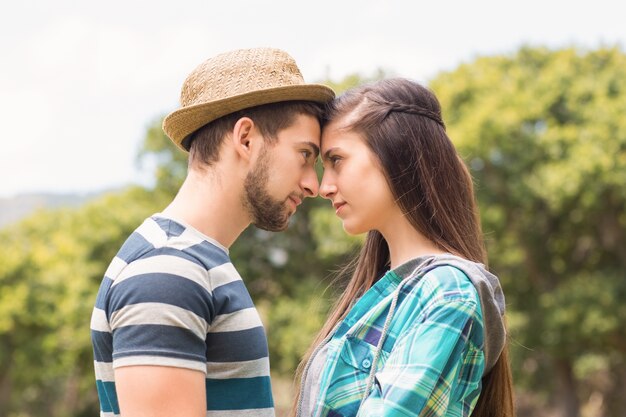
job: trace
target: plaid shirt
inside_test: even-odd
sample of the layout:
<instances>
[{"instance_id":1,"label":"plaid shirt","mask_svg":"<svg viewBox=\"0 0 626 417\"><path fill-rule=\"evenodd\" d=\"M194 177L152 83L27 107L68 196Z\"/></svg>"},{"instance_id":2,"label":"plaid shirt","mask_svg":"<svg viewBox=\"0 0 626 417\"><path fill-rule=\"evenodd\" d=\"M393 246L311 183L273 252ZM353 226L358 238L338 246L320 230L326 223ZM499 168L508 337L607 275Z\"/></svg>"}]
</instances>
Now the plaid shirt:
<instances>
[{"instance_id":1,"label":"plaid shirt","mask_svg":"<svg viewBox=\"0 0 626 417\"><path fill-rule=\"evenodd\" d=\"M320 389L313 415L322 417L373 416L469 416L479 397L484 366L483 341L483 320L477 291L467 276L460 270L451 266L437 266L422 277L416 276L414 269L423 258L411 261L387 273L357 301L328 343L328 356L321 376ZM373 387L368 397L360 408L376 349L394 293L401 281L413 275L401 288L397 304L378 362Z\"/></svg>"}]
</instances>

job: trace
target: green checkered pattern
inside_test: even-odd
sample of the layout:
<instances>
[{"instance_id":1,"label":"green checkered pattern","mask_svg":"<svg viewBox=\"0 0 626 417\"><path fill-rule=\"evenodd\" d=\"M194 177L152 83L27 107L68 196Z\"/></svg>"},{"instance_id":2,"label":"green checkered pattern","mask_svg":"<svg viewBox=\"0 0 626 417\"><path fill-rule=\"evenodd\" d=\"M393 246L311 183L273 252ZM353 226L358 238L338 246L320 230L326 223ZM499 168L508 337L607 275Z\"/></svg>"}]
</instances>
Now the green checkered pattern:
<instances>
[{"instance_id":1,"label":"green checkered pattern","mask_svg":"<svg viewBox=\"0 0 626 417\"><path fill-rule=\"evenodd\" d=\"M401 288L396 309L378 361L373 388L365 402L360 406L376 349L393 296L400 282L415 272L405 269L406 275L394 270L388 272L357 301L328 344L328 357L321 376L321 388L314 415L322 417L373 416L469 416L479 396L484 365L483 342L483 320L478 293L467 276L460 269L443 264L434 268L421 277L411 277Z\"/></svg>"}]
</instances>

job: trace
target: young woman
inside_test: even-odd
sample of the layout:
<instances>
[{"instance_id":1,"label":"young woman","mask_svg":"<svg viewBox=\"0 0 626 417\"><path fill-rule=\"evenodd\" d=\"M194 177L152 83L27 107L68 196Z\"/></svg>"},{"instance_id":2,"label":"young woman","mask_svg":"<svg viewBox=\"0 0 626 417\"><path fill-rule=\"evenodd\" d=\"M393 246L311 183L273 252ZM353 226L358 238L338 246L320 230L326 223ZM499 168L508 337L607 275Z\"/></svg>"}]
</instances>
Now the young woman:
<instances>
[{"instance_id":1,"label":"young woman","mask_svg":"<svg viewBox=\"0 0 626 417\"><path fill-rule=\"evenodd\" d=\"M299 368L299 391L291 414L304 417L375 416L514 416L512 384L507 355L503 296L498 279L485 269L486 257L470 174L446 134L438 100L430 91L416 83L405 79L389 79L351 90L334 101L329 109L322 137L323 177L319 194L330 200L346 231L351 234L368 233L364 246L352 266L353 274L344 292Z\"/></svg>"}]
</instances>

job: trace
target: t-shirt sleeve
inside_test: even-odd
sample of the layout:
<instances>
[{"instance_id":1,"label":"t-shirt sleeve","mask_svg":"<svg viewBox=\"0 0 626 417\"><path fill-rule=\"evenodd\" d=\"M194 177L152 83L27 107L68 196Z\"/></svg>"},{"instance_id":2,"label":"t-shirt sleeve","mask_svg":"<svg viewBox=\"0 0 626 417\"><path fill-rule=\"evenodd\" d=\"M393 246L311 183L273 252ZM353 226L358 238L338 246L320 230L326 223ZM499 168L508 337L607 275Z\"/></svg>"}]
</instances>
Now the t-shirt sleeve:
<instances>
[{"instance_id":1,"label":"t-shirt sleeve","mask_svg":"<svg viewBox=\"0 0 626 417\"><path fill-rule=\"evenodd\" d=\"M110 289L106 311L113 338L113 368L134 365L157 365L185 368L206 372L206 334L213 317L213 302L206 270L200 266L190 262L182 266L173 262L166 262L158 257L137 260L128 265L116 279Z\"/></svg>"}]
</instances>

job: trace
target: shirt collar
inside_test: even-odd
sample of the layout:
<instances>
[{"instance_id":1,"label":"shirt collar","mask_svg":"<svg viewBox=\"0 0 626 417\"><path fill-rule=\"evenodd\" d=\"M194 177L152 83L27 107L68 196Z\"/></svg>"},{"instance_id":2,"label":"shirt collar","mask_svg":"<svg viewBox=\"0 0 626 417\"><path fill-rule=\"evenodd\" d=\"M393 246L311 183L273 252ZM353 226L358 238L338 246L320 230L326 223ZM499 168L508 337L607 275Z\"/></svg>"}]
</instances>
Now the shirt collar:
<instances>
[{"instance_id":1,"label":"shirt collar","mask_svg":"<svg viewBox=\"0 0 626 417\"><path fill-rule=\"evenodd\" d=\"M424 262L430 258L434 258L434 255L426 255L414 258L403 263L391 270L386 273L386 276L389 275L392 277L393 282L397 284L414 273L417 267Z\"/></svg>"}]
</instances>

